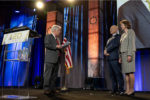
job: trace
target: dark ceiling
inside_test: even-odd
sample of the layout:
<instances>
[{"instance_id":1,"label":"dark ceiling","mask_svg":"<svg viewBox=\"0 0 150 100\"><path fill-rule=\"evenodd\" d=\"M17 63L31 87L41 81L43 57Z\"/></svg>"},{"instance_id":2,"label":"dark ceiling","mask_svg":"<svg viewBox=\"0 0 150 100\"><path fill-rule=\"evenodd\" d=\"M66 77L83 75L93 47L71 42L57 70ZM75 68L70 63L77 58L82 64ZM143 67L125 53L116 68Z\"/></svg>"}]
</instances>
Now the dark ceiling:
<instances>
[{"instance_id":1,"label":"dark ceiling","mask_svg":"<svg viewBox=\"0 0 150 100\"><path fill-rule=\"evenodd\" d=\"M44 3L45 4L44 8L40 10L41 9L37 9L36 13L39 17L40 19L45 20L47 14L46 13L47 11L56 10L61 12L62 14L63 12L63 8L69 6L79 5L80 4L87 3L87 1L81 0L75 0L72 2L68 2L68 0L49 0L51 1L46 0L42 0ZM4 9L6 8L18 10L22 7L26 7L32 9L36 8L36 2L39 0L1 0L0 3L0 9Z\"/></svg>"},{"instance_id":2,"label":"dark ceiling","mask_svg":"<svg viewBox=\"0 0 150 100\"><path fill-rule=\"evenodd\" d=\"M9 6L14 6L18 7L22 6L26 6L30 8L35 8L35 5L37 1L42 1L40 0L0 0L0 7ZM57 3L64 7L75 5L80 4L84 4L82 3L89 1L87 0L75 0L72 2L67 1L69 0L49 0L51 1L46 0L42 0L45 4L52 3Z\"/></svg>"}]
</instances>

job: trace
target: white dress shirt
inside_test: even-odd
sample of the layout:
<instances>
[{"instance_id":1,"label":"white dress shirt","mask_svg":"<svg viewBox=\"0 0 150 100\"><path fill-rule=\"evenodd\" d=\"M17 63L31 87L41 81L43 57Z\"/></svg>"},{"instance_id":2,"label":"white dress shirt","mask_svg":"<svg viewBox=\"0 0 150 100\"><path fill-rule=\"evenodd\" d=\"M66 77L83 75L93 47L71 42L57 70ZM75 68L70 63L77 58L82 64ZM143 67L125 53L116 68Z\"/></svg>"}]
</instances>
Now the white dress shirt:
<instances>
[{"instance_id":1,"label":"white dress shirt","mask_svg":"<svg viewBox=\"0 0 150 100\"><path fill-rule=\"evenodd\" d=\"M54 37L56 40L56 36L52 33L51 33Z\"/></svg>"},{"instance_id":2,"label":"white dress shirt","mask_svg":"<svg viewBox=\"0 0 150 100\"><path fill-rule=\"evenodd\" d=\"M118 34L119 33L116 33L111 36L114 36Z\"/></svg>"}]
</instances>

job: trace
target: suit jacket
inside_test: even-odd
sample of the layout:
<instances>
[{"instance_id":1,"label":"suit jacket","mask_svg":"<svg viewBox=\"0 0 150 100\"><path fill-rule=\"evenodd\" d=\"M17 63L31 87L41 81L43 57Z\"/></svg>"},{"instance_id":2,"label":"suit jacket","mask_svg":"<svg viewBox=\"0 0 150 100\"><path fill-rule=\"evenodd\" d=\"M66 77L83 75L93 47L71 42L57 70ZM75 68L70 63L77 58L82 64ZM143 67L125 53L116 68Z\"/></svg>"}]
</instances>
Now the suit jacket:
<instances>
[{"instance_id":1,"label":"suit jacket","mask_svg":"<svg viewBox=\"0 0 150 100\"><path fill-rule=\"evenodd\" d=\"M44 44L46 49L45 60L46 63L57 63L58 62L59 54L60 51L56 48L57 42L55 38L52 34L47 35L45 37Z\"/></svg>"},{"instance_id":2,"label":"suit jacket","mask_svg":"<svg viewBox=\"0 0 150 100\"><path fill-rule=\"evenodd\" d=\"M119 58L119 50L120 40L120 36L121 35L117 34L116 35L112 37L108 40L110 42L108 43L107 41L107 44L105 48L105 50L109 53L108 60L118 60Z\"/></svg>"},{"instance_id":3,"label":"suit jacket","mask_svg":"<svg viewBox=\"0 0 150 100\"><path fill-rule=\"evenodd\" d=\"M120 53L127 52L128 57L129 56L133 56L133 52L137 51L136 50L135 43L135 34L133 30L131 28L130 30L129 28L128 33L125 33L121 35L120 46L119 51L120 49Z\"/></svg>"},{"instance_id":4,"label":"suit jacket","mask_svg":"<svg viewBox=\"0 0 150 100\"><path fill-rule=\"evenodd\" d=\"M119 8L118 17L118 22L120 23L121 20L126 19L124 20L129 20L131 24L132 28L135 32L136 36L136 47L139 48L149 48L150 46L150 42L146 41L150 39L150 13L141 0L131 0L129 1L124 4ZM119 31L122 35L123 32L119 26Z\"/></svg>"}]
</instances>

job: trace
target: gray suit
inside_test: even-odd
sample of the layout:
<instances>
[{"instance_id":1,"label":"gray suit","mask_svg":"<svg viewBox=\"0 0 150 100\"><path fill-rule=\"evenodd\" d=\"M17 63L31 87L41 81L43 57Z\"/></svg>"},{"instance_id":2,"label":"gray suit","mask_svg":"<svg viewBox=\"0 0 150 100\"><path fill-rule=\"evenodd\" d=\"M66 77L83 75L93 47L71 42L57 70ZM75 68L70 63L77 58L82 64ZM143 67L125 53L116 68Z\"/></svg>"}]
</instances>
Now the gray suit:
<instances>
[{"instance_id":1,"label":"gray suit","mask_svg":"<svg viewBox=\"0 0 150 100\"><path fill-rule=\"evenodd\" d=\"M120 43L121 41L120 46L120 53L127 52L127 55L132 56L133 54L132 53L136 51L135 42L135 34L133 30L131 29L129 29L127 34L125 33L121 35L121 38ZM125 36L125 34L126 34L126 35ZM123 39L123 40L122 41L122 39Z\"/></svg>"},{"instance_id":2,"label":"gray suit","mask_svg":"<svg viewBox=\"0 0 150 100\"><path fill-rule=\"evenodd\" d=\"M44 42L44 43L46 49L45 62L48 63L57 63L59 56L59 51L56 47L57 43L56 40L52 34L48 34L50 35L46 35Z\"/></svg>"},{"instance_id":3,"label":"gray suit","mask_svg":"<svg viewBox=\"0 0 150 100\"><path fill-rule=\"evenodd\" d=\"M120 49L119 47L120 56L122 60L122 64L123 72L126 73L135 72L135 54L136 50L135 43L135 34L133 30L131 28L130 30L129 28L128 33L126 33L122 34L120 42ZM132 57L132 61L130 62L127 61L127 57L130 56Z\"/></svg>"},{"instance_id":4,"label":"gray suit","mask_svg":"<svg viewBox=\"0 0 150 100\"><path fill-rule=\"evenodd\" d=\"M44 83L44 90L48 90L52 91L50 90L55 90L55 85L58 73L59 65L59 55L60 51L56 48L57 42L55 38L51 33L50 35L46 35L45 37L44 44L46 49L45 60L45 68Z\"/></svg>"},{"instance_id":5,"label":"gray suit","mask_svg":"<svg viewBox=\"0 0 150 100\"><path fill-rule=\"evenodd\" d=\"M118 17L118 23L122 20L129 20L131 24L132 28L135 32L136 36L136 47L139 48L150 48L150 42L146 41L150 39L150 13L141 0L131 0L129 1L124 4L119 8ZM120 27L119 28L119 32L122 34L123 33Z\"/></svg>"}]
</instances>

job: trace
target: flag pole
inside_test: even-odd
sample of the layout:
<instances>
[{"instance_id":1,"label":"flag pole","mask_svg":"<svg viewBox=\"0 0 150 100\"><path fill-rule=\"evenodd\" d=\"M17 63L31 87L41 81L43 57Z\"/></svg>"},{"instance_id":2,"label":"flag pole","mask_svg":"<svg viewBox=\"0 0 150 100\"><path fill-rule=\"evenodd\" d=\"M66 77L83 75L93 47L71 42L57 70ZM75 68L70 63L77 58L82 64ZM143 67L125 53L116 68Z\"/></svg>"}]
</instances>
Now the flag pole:
<instances>
[{"instance_id":1,"label":"flag pole","mask_svg":"<svg viewBox=\"0 0 150 100\"><path fill-rule=\"evenodd\" d=\"M68 18L66 22L67 22L66 35L69 36L70 35L69 32L69 28L70 20L69 22L70 14L70 6L68 9ZM63 88L60 90L65 91L69 90L68 89L66 85L68 84L67 79L66 81L67 77L66 79L67 76L66 71L66 67L65 65L65 69L64 82L65 80Z\"/></svg>"}]
</instances>

